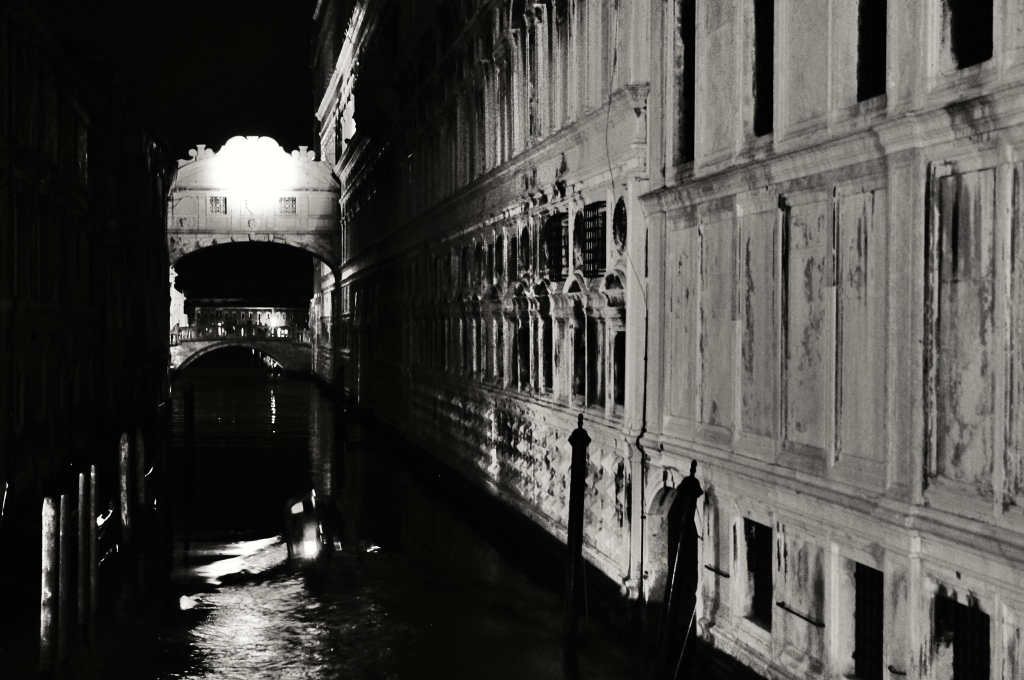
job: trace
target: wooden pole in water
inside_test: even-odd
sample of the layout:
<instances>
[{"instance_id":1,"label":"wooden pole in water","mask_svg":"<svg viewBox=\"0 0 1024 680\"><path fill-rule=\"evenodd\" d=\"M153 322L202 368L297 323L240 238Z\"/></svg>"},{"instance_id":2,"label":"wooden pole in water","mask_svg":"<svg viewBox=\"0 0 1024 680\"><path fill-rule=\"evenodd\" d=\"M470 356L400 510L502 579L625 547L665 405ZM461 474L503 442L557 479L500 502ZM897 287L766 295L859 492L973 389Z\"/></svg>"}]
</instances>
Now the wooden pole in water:
<instances>
[{"instance_id":1,"label":"wooden pole in water","mask_svg":"<svg viewBox=\"0 0 1024 680\"><path fill-rule=\"evenodd\" d=\"M131 470L130 463L130 446L127 433L122 433L119 443L119 476L121 535L124 549L129 550L132 543L132 519L130 490L129 490Z\"/></svg>"},{"instance_id":2,"label":"wooden pole in water","mask_svg":"<svg viewBox=\"0 0 1024 680\"><path fill-rule=\"evenodd\" d=\"M39 654L39 668L42 673L49 673L52 668L53 655L55 643L55 628L57 612L58 540L58 514L57 501L52 497L44 497L42 507L42 531L40 625Z\"/></svg>"},{"instance_id":3,"label":"wooden pole in water","mask_svg":"<svg viewBox=\"0 0 1024 680\"><path fill-rule=\"evenodd\" d=\"M584 496L585 492L588 446L591 440L583 425L583 414L578 415L578 428L569 436L569 442L572 448L567 539L568 554L567 558L563 634L563 648L565 677L571 679L578 678L577 637L578 612L577 608L580 577L584 567L582 557Z\"/></svg>"},{"instance_id":4,"label":"wooden pole in water","mask_svg":"<svg viewBox=\"0 0 1024 680\"><path fill-rule=\"evenodd\" d=\"M72 623L72 551L72 500L69 494L62 494L60 498L59 543L59 598L58 621L58 660L63 661L67 658L70 646Z\"/></svg>"},{"instance_id":5,"label":"wooden pole in water","mask_svg":"<svg viewBox=\"0 0 1024 680\"><path fill-rule=\"evenodd\" d=\"M185 566L189 566L190 540L190 529L194 490L195 436L195 409L194 405L195 395L194 385L188 385L184 397L184 425L186 457L186 485L184 515L183 548L183 562Z\"/></svg>"},{"instance_id":6,"label":"wooden pole in water","mask_svg":"<svg viewBox=\"0 0 1024 680\"><path fill-rule=\"evenodd\" d=\"M80 472L78 480L78 557L77 590L78 601L77 622L80 635L86 629L89 603L88 602L88 559L89 555L88 524L89 515L88 508L88 478L86 472Z\"/></svg>"},{"instance_id":7,"label":"wooden pole in water","mask_svg":"<svg viewBox=\"0 0 1024 680\"><path fill-rule=\"evenodd\" d=\"M90 475L88 501L89 510L87 519L88 529L88 542L89 618L88 636L90 641L95 640L95 634L98 606L98 577L97 570L98 566L97 527L96 521L97 513L97 478L96 465L91 465L90 470Z\"/></svg>"}]
</instances>

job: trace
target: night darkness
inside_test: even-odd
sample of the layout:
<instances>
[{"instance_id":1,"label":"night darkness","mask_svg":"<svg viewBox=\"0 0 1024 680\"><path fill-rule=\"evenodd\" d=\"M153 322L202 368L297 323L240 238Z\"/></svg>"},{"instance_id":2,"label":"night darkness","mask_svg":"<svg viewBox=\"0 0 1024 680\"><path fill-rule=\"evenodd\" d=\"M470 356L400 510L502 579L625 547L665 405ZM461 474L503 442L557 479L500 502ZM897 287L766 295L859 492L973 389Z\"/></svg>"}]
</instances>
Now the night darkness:
<instances>
[{"instance_id":1,"label":"night darkness","mask_svg":"<svg viewBox=\"0 0 1024 680\"><path fill-rule=\"evenodd\" d=\"M188 150L202 143L216 150L235 135L271 136L289 152L301 145L315 147L310 60L310 37L315 3L310 0L180 0L172 3L138 2L83 3L70 0L38 0L32 4L67 53L87 59L103 61L122 74L147 119L168 142L175 158L188 158ZM286 247L253 247L229 245L189 256L178 262L178 286L192 302L206 298L243 298L254 304L307 305L312 289L312 256Z\"/></svg>"}]
</instances>

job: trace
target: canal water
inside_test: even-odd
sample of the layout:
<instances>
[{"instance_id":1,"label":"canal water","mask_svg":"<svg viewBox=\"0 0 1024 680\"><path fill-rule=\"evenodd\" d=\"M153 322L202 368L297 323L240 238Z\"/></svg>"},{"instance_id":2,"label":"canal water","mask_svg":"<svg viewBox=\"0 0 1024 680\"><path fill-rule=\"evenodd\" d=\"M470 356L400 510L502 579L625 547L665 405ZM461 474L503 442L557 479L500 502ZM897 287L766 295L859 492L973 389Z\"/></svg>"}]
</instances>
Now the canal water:
<instances>
[{"instance_id":1,"label":"canal water","mask_svg":"<svg viewBox=\"0 0 1024 680\"><path fill-rule=\"evenodd\" d=\"M196 365L174 383L174 439L176 454L173 480L176 538L172 592L178 603L169 614L114 631L100 671L103 678L474 678L542 679L562 677L560 570L543 548L532 554L530 529L510 529L503 509L362 412L348 411L342 420L330 395L312 380L270 375L257 367ZM336 498L344 518L343 550L318 571L303 571L289 565L280 534L286 500L310 490ZM599 617L581 617L580 677L585 678L643 678L643 660L628 634ZM182 405L187 387L194 389L196 446L194 457L185 452Z\"/></svg>"}]
</instances>

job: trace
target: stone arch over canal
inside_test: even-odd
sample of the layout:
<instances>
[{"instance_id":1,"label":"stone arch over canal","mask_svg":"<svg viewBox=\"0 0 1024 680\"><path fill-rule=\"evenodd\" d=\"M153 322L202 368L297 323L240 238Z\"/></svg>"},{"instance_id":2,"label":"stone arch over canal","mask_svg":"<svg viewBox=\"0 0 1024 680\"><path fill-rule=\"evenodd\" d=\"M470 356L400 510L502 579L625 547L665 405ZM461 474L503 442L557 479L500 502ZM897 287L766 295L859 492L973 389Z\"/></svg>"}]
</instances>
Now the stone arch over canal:
<instances>
[{"instance_id":1,"label":"stone arch over canal","mask_svg":"<svg viewBox=\"0 0 1024 680\"><path fill-rule=\"evenodd\" d=\"M198 358L217 350L235 347L252 349L275 360L287 372L309 372L312 355L309 343L294 342L287 340L262 340L233 338L224 340L205 340L183 341L171 347L171 369L176 371L185 369Z\"/></svg>"}]
</instances>

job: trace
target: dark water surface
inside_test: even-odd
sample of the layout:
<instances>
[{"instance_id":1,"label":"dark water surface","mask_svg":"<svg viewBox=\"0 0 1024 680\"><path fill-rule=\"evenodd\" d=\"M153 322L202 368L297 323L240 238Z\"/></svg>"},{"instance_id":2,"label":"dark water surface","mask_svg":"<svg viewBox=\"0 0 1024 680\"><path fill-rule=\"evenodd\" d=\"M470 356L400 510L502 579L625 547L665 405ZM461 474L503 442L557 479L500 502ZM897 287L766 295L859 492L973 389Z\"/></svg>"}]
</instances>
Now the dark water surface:
<instances>
[{"instance_id":1,"label":"dark water surface","mask_svg":"<svg viewBox=\"0 0 1024 680\"><path fill-rule=\"evenodd\" d=\"M331 397L314 382L238 369L197 369L176 382L174 434L179 453L173 483L176 501L175 594L181 611L115 632L102 677L151 678L562 678L561 597L549 586L560 578L549 566L533 570L529 551L490 541L489 518L496 512L481 494L460 496L461 482L366 416L349 412L342 425ZM285 500L312 488L322 497L333 493L346 520L345 550L320 571L303 573L288 565L279 533ZM581 619L581 678L643 678L641 661L625 637L597 621ZM193 464L181 450L183 439L182 400L186 383L195 387L197 449Z\"/></svg>"}]
</instances>

